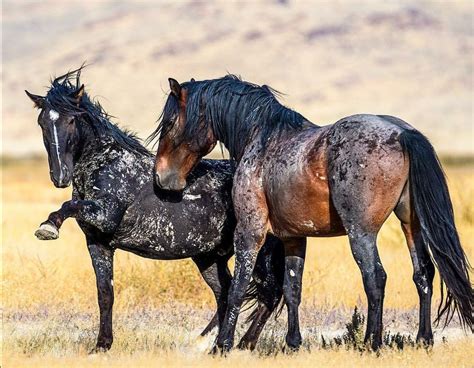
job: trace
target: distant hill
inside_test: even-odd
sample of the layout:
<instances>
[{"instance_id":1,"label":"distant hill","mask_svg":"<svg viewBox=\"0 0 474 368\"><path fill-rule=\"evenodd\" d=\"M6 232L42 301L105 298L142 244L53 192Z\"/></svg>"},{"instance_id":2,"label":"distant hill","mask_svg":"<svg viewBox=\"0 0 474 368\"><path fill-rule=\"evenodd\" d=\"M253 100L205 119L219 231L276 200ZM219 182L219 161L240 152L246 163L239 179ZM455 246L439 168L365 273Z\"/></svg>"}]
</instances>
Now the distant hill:
<instances>
[{"instance_id":1,"label":"distant hill","mask_svg":"<svg viewBox=\"0 0 474 368\"><path fill-rule=\"evenodd\" d=\"M28 155L43 152L40 131L36 124L36 113L22 90L43 94L50 77L77 67L85 60L92 64L82 74L90 94L98 97L107 110L123 125L137 131L142 138L152 131L168 90L167 77L172 76L180 81L218 77L230 72L256 83L268 84L285 93L282 101L318 124L331 123L346 115L369 112L396 115L416 126L430 138L439 152L453 154L473 154L473 2L391 2L381 3L357 1L337 2L286 1L240 2L204 2L106 1L3 1L3 58L2 83L3 153L9 155Z\"/></svg>"}]
</instances>

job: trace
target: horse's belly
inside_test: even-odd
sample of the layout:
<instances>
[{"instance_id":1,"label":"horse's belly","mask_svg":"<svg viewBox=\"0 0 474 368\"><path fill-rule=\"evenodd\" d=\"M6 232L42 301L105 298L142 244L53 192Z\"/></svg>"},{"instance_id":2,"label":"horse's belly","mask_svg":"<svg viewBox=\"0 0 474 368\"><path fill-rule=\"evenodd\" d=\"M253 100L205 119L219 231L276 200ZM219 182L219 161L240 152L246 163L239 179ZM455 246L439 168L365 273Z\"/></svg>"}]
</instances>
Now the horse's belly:
<instances>
[{"instance_id":1,"label":"horse's belly","mask_svg":"<svg viewBox=\"0 0 474 368\"><path fill-rule=\"evenodd\" d=\"M326 167L321 160L315 160L314 164L303 169L287 170L283 176L278 177L278 171L272 176L273 180L268 180L266 194L269 207L269 214L271 229L274 234L281 237L294 236L317 236L322 237L344 235L345 231L340 218L335 209L331 200Z\"/></svg>"},{"instance_id":2,"label":"horse's belly","mask_svg":"<svg viewBox=\"0 0 474 368\"><path fill-rule=\"evenodd\" d=\"M271 231L276 235L282 237L306 237L310 236L319 237L324 237L344 235L346 233L340 218L330 200L319 193L309 197L300 194L288 200L277 201L271 206L269 215Z\"/></svg>"},{"instance_id":3,"label":"horse's belly","mask_svg":"<svg viewBox=\"0 0 474 368\"><path fill-rule=\"evenodd\" d=\"M140 227L139 231L133 231L136 229L128 229L125 235L115 237L112 242L112 245L117 248L132 252L139 255L150 258L166 260L187 258L211 252L216 252L222 254L230 252L232 248L232 243L229 236L226 235L225 229L211 229L207 232L189 225L184 227L176 226L176 222L169 222L166 224L156 222L157 226L152 226L148 228Z\"/></svg>"},{"instance_id":4,"label":"horse's belly","mask_svg":"<svg viewBox=\"0 0 474 368\"><path fill-rule=\"evenodd\" d=\"M144 257L149 258L163 260L175 260L188 258L216 251L217 248L220 248L221 244L217 239L209 240L208 242L204 241L184 243L180 242L176 243L167 241L166 239L162 239L159 241L156 239L151 239L148 241L131 241L126 239L114 244L116 248L131 252ZM228 252L230 252L230 246Z\"/></svg>"},{"instance_id":5,"label":"horse's belly","mask_svg":"<svg viewBox=\"0 0 474 368\"><path fill-rule=\"evenodd\" d=\"M228 209L225 202L216 197L211 199L203 193L176 203L167 203L161 202L152 195L146 197L129 208L124 216L120 226L113 239L114 246L146 257L158 259L177 259L186 258L215 251L219 254L226 254L232 250L232 240L233 223L228 217Z\"/></svg>"}]
</instances>

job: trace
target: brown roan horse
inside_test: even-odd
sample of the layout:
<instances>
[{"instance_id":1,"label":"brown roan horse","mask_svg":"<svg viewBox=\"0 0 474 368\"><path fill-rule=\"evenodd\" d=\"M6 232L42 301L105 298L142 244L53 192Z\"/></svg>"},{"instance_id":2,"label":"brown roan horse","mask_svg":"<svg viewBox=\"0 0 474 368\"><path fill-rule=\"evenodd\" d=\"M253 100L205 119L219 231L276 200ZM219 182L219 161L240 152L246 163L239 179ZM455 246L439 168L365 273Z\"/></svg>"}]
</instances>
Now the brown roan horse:
<instances>
[{"instance_id":1,"label":"brown roan horse","mask_svg":"<svg viewBox=\"0 0 474 368\"><path fill-rule=\"evenodd\" d=\"M177 191L184 190L188 173L219 141L226 146L237 165L233 187L233 197L237 220L234 242L236 258L235 270L225 318L213 351L226 351L232 348L236 323L244 294L259 250L269 232L285 240L285 269L284 294L288 312L288 330L286 341L289 348L297 349L301 343L298 316L307 237L348 236L353 255L361 271L368 302L368 312L365 342L377 350L382 344L382 314L386 274L380 260L376 243L378 232L390 214L395 211L405 235L414 270L413 277L420 300L418 342L432 345L431 310L432 284L436 265L442 281L442 295L437 317L446 316L444 323L448 323L456 312L463 326L473 331L473 290L469 275L471 268L460 243L454 221L453 210L444 174L433 148L426 137L402 120L391 116L363 114L346 117L331 125L317 126L296 112L280 104L271 88L252 84L230 75L220 79L180 83L170 78L171 91L154 137L160 137L155 166L155 181L161 188Z\"/></svg>"}]
</instances>

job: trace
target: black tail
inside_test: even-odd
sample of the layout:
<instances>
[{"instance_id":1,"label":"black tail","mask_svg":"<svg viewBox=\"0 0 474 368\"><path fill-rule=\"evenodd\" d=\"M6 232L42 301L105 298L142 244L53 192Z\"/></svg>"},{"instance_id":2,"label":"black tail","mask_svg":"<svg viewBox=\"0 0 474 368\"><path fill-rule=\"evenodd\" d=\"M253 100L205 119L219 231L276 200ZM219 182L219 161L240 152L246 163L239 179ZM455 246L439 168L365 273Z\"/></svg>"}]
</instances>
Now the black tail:
<instances>
[{"instance_id":1,"label":"black tail","mask_svg":"<svg viewBox=\"0 0 474 368\"><path fill-rule=\"evenodd\" d=\"M429 140L416 130L406 130L400 136L400 142L404 152L408 153L410 162L409 180L411 193L415 211L420 223L423 240L440 274L441 282L441 299L435 322L439 323L442 316L446 315L444 326L448 324L456 311L462 324L473 332L473 303L474 299L472 285L470 281L469 273L472 269L461 246L457 230L455 226L453 210L444 173L438 158ZM445 284L447 291L445 297L443 284Z\"/></svg>"},{"instance_id":2,"label":"black tail","mask_svg":"<svg viewBox=\"0 0 474 368\"><path fill-rule=\"evenodd\" d=\"M269 234L265 243L259 253L254 270L253 278L248 287L244 300L245 310L253 308L252 312L247 319L247 322L251 322L258 317L259 307L262 303L272 312L281 311L281 308L277 308L282 300L283 290L284 268L284 252L283 243L277 238Z\"/></svg>"}]
</instances>

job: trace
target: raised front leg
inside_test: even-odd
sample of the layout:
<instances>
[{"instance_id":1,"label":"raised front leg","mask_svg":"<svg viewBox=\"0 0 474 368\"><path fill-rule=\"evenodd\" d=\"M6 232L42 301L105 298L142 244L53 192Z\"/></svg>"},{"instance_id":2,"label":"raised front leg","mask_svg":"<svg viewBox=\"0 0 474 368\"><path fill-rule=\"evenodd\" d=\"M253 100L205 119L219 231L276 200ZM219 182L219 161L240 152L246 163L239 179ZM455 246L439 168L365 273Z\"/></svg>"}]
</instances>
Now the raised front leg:
<instances>
[{"instance_id":1,"label":"raised front leg","mask_svg":"<svg viewBox=\"0 0 474 368\"><path fill-rule=\"evenodd\" d=\"M59 230L65 220L70 217L75 218L105 233L112 233L117 227L121 220L124 210L115 197L108 195L95 200L72 200L64 202L59 210L51 213L46 221L42 223L35 233L36 237L41 240L50 240L57 239L59 235Z\"/></svg>"},{"instance_id":2,"label":"raised front leg","mask_svg":"<svg viewBox=\"0 0 474 368\"><path fill-rule=\"evenodd\" d=\"M288 330L286 338L286 343L290 350L298 350L302 341L299 324L299 318L298 311L301 300L302 280L305 259L306 249L306 238L297 238L284 241L285 249L285 269L283 290L288 312Z\"/></svg>"},{"instance_id":3,"label":"raised front leg","mask_svg":"<svg viewBox=\"0 0 474 368\"><path fill-rule=\"evenodd\" d=\"M102 244L100 244L92 240L88 240L88 247L96 277L96 281L98 294L98 301L100 313L100 325L96 347L90 353L95 353L110 350L113 341L112 324L112 309L114 300L113 281L113 262L114 250Z\"/></svg>"}]
</instances>

